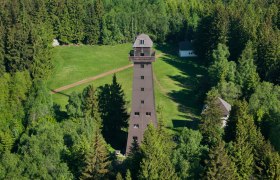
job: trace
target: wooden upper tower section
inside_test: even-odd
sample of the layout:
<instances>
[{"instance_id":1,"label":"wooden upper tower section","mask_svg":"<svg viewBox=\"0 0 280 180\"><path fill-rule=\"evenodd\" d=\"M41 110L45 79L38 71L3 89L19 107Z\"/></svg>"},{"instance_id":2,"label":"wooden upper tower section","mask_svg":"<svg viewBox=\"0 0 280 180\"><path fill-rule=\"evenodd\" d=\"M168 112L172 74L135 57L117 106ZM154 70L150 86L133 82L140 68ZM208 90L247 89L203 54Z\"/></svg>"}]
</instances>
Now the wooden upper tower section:
<instances>
[{"instance_id":1,"label":"wooden upper tower section","mask_svg":"<svg viewBox=\"0 0 280 180\"><path fill-rule=\"evenodd\" d=\"M133 61L134 62L154 62L155 60L155 51L152 50L153 43L149 36L145 34L140 34L136 39L133 45L133 50L130 51L130 55L129 60Z\"/></svg>"}]
</instances>

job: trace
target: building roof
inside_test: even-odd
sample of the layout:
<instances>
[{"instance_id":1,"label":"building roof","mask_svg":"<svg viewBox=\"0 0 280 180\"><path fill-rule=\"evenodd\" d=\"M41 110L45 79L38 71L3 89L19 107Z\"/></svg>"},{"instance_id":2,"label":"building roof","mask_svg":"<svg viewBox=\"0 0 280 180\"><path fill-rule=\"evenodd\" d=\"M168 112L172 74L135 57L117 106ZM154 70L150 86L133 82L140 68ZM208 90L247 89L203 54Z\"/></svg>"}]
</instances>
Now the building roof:
<instances>
[{"instance_id":1,"label":"building roof","mask_svg":"<svg viewBox=\"0 0 280 180\"><path fill-rule=\"evenodd\" d=\"M180 42L179 46L179 50L193 50L193 47L191 42L189 41L182 41L184 42Z\"/></svg>"},{"instance_id":2,"label":"building roof","mask_svg":"<svg viewBox=\"0 0 280 180\"><path fill-rule=\"evenodd\" d=\"M149 36L145 34L141 34L139 35L138 35L133 45L133 47L152 47L153 45L153 43Z\"/></svg>"},{"instance_id":3,"label":"building roof","mask_svg":"<svg viewBox=\"0 0 280 180\"><path fill-rule=\"evenodd\" d=\"M231 105L221 98L219 96L218 99L217 98L219 104L222 109L222 110L225 115L230 113L231 109Z\"/></svg>"}]
</instances>

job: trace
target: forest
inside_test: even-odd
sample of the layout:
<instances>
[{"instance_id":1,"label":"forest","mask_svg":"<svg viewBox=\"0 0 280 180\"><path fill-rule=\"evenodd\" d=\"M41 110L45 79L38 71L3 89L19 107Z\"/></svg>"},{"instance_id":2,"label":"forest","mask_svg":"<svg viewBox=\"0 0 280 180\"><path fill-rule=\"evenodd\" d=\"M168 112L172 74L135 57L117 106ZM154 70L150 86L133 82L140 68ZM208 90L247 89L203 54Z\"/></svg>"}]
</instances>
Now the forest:
<instances>
[{"instance_id":1,"label":"forest","mask_svg":"<svg viewBox=\"0 0 280 180\"><path fill-rule=\"evenodd\" d=\"M0 179L171 179L280 179L280 24L279 1L275 0L153 0L134 1L130 0L0 0ZM114 74L111 83L100 87L88 86L80 93L73 93L69 98L66 108L68 114L63 114L59 105L53 103L50 91L46 86L46 82L52 73L54 66L52 59L52 40L56 39L62 44L108 45L133 42L138 33L146 33L158 44L164 43L177 44L184 39L193 40L195 51L207 69L207 76L203 77L198 94L209 107L202 113L198 129L184 128L174 135L165 128L159 109L158 115L159 127L149 126L144 135L144 140L140 146L135 142L131 151L124 159L115 155L114 149L123 149L126 143L129 112L127 108L122 87ZM221 127L221 112L214 100L220 96L232 105L230 117L225 128Z\"/></svg>"}]
</instances>

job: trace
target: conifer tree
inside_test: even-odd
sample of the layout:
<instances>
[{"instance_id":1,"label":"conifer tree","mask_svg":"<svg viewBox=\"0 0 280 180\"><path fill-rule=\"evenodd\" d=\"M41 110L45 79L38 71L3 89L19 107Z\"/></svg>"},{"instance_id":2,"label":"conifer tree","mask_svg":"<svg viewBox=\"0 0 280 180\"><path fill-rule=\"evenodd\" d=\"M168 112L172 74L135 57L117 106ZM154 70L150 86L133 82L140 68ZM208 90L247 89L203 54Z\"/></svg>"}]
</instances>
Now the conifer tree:
<instances>
[{"instance_id":1,"label":"conifer tree","mask_svg":"<svg viewBox=\"0 0 280 180\"><path fill-rule=\"evenodd\" d=\"M97 96L96 98L95 90L93 86L94 85L89 85L83 90L82 95L82 101L81 108L83 112L84 116L89 117L94 117L95 112L94 111L99 109L95 107L99 106L98 105Z\"/></svg>"},{"instance_id":2,"label":"conifer tree","mask_svg":"<svg viewBox=\"0 0 280 180\"><path fill-rule=\"evenodd\" d=\"M254 138L255 134L255 129L254 122L252 116L248 114L248 104L244 101L242 102L238 102L235 106L232 114L230 115L236 120L234 120L236 124L235 125L233 123L228 125L233 125L236 127L236 132L228 132L226 133L231 133L236 136L235 137L231 154L233 162L236 164L237 170L238 173L241 179L250 179L253 175L254 160L253 149L253 144L251 143Z\"/></svg>"},{"instance_id":3,"label":"conifer tree","mask_svg":"<svg viewBox=\"0 0 280 180\"><path fill-rule=\"evenodd\" d=\"M248 99L248 98L253 92L257 86L257 85L259 81L259 76L256 70L256 66L254 64L253 46L252 42L248 42L245 48L242 53L241 57L239 60L237 75L237 82L242 88L243 95Z\"/></svg>"},{"instance_id":4,"label":"conifer tree","mask_svg":"<svg viewBox=\"0 0 280 180\"><path fill-rule=\"evenodd\" d=\"M118 172L116 176L116 180L123 180L122 176L120 172Z\"/></svg>"},{"instance_id":5,"label":"conifer tree","mask_svg":"<svg viewBox=\"0 0 280 180\"><path fill-rule=\"evenodd\" d=\"M126 171L126 173L125 180L132 180L131 173L129 169Z\"/></svg>"},{"instance_id":6,"label":"conifer tree","mask_svg":"<svg viewBox=\"0 0 280 180\"><path fill-rule=\"evenodd\" d=\"M149 125L147 130L145 131L144 135L144 139L141 146L141 153L143 154L143 158L141 162L139 175L139 179L178 179L176 173L175 174L175 169L170 159L170 154L168 154L172 152L167 152L168 149L171 149L171 147L168 147L159 132L151 125Z\"/></svg>"},{"instance_id":7,"label":"conifer tree","mask_svg":"<svg viewBox=\"0 0 280 180\"><path fill-rule=\"evenodd\" d=\"M203 112L202 114L201 123L199 127L203 136L203 144L208 144L210 147L216 144L221 140L223 131L222 126L222 119L221 121L222 114L221 109L220 109L218 104L216 103L218 102L217 100L218 96L214 94L208 94L206 102L206 107Z\"/></svg>"},{"instance_id":8,"label":"conifer tree","mask_svg":"<svg viewBox=\"0 0 280 180\"><path fill-rule=\"evenodd\" d=\"M103 120L103 125L102 132L106 141L108 142L114 147L118 149L125 146L126 140L125 142L124 134L122 130L122 128L127 128L128 124L128 118L129 116L126 109L126 103L123 90L121 86L117 81L115 74L113 77L112 84L108 85L108 84L100 88L99 94L98 96L99 108L102 120Z\"/></svg>"},{"instance_id":9,"label":"conifer tree","mask_svg":"<svg viewBox=\"0 0 280 180\"><path fill-rule=\"evenodd\" d=\"M82 117L83 113L81 107L82 103L81 99L81 95L75 92L73 92L70 96L68 100L68 104L66 106L67 114L71 117L77 118L78 117Z\"/></svg>"},{"instance_id":10,"label":"conifer tree","mask_svg":"<svg viewBox=\"0 0 280 180\"><path fill-rule=\"evenodd\" d=\"M206 179L219 179L228 180L237 179L238 176L237 175L236 168L234 164L231 160L229 156L228 156L224 146L225 146L225 143L223 141L219 141L216 145L211 148L209 152L208 159L207 158L205 167L206 169L204 177Z\"/></svg>"},{"instance_id":11,"label":"conifer tree","mask_svg":"<svg viewBox=\"0 0 280 180\"><path fill-rule=\"evenodd\" d=\"M106 146L106 143L103 138L100 131L99 126L97 126L94 137L93 141L93 145L91 150L89 154L87 155L86 160L86 167L82 175L81 179L100 179L100 180L104 179L108 175L110 164L111 163L109 159L109 153ZM96 116L96 120L98 119Z\"/></svg>"}]
</instances>

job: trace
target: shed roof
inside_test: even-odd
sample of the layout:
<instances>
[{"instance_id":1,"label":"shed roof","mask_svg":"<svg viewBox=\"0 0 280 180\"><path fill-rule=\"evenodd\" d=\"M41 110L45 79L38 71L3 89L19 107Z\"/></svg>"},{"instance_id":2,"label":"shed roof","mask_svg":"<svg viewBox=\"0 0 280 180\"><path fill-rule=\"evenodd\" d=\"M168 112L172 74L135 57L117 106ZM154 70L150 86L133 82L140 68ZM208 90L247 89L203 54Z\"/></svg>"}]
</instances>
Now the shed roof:
<instances>
[{"instance_id":1,"label":"shed roof","mask_svg":"<svg viewBox=\"0 0 280 180\"><path fill-rule=\"evenodd\" d=\"M145 34L141 34L139 35L138 35L133 45L133 47L152 47L153 45L153 43L149 36ZM142 44L141 45L141 40L144 40L144 43Z\"/></svg>"},{"instance_id":2,"label":"shed roof","mask_svg":"<svg viewBox=\"0 0 280 180\"><path fill-rule=\"evenodd\" d=\"M223 111L224 114L229 114L229 113L231 110L231 105L224 100L222 98L218 97L218 102Z\"/></svg>"},{"instance_id":3,"label":"shed roof","mask_svg":"<svg viewBox=\"0 0 280 180\"><path fill-rule=\"evenodd\" d=\"M179 50L193 50L193 47L191 42L189 41L182 41L184 42L180 42L179 46Z\"/></svg>"}]
</instances>

